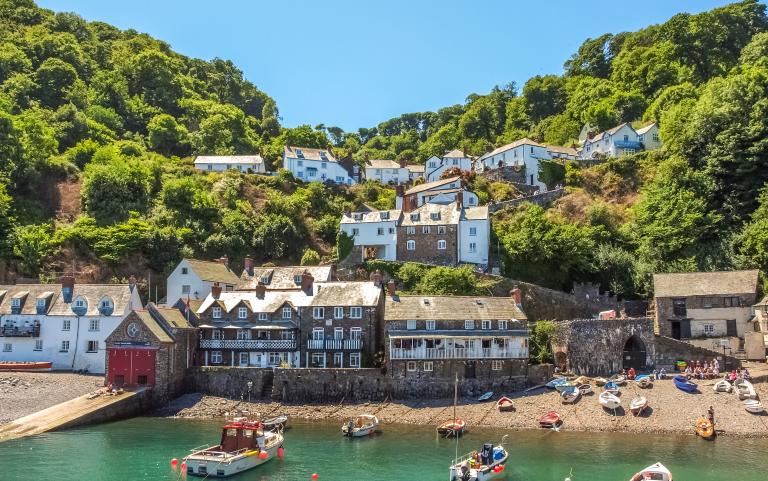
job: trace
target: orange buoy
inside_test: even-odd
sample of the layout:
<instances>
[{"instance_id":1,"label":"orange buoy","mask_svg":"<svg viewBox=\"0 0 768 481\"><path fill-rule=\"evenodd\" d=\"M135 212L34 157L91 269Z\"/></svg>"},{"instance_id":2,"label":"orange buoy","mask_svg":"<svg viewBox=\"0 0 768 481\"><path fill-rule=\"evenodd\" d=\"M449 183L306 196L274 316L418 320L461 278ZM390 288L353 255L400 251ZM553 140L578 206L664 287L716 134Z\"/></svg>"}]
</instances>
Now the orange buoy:
<instances>
[{"instance_id":1,"label":"orange buoy","mask_svg":"<svg viewBox=\"0 0 768 481\"><path fill-rule=\"evenodd\" d=\"M259 458L263 460L267 459L268 457L268 453L265 451L261 451L259 454Z\"/></svg>"},{"instance_id":2,"label":"orange buoy","mask_svg":"<svg viewBox=\"0 0 768 481\"><path fill-rule=\"evenodd\" d=\"M181 469L185 471L186 471L186 461L182 461L181 465Z\"/></svg>"}]
</instances>

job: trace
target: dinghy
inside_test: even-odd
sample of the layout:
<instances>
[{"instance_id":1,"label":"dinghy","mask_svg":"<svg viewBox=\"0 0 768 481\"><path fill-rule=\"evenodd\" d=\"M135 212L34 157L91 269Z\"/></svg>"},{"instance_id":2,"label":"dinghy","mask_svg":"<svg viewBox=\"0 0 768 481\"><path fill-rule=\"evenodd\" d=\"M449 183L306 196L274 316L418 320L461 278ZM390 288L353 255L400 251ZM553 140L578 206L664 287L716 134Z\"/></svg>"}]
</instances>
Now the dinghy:
<instances>
[{"instance_id":1,"label":"dinghy","mask_svg":"<svg viewBox=\"0 0 768 481\"><path fill-rule=\"evenodd\" d=\"M2 361L0 364L0 371L15 371L38 372L46 372L52 370L52 362L47 362L41 361L37 362L31 361Z\"/></svg>"},{"instance_id":2,"label":"dinghy","mask_svg":"<svg viewBox=\"0 0 768 481\"><path fill-rule=\"evenodd\" d=\"M541 416L538 420L539 426L543 428L555 428L561 425L562 423L561 417L559 413L555 411L551 411Z\"/></svg>"},{"instance_id":3,"label":"dinghy","mask_svg":"<svg viewBox=\"0 0 768 481\"><path fill-rule=\"evenodd\" d=\"M546 387L551 389L555 389L557 385L562 384L567 382L567 379L563 377L557 377L559 378L554 378L547 383L546 382Z\"/></svg>"},{"instance_id":4,"label":"dinghy","mask_svg":"<svg viewBox=\"0 0 768 481\"><path fill-rule=\"evenodd\" d=\"M608 381L607 379L600 377L598 377L594 379L596 386L601 387L605 385Z\"/></svg>"},{"instance_id":5,"label":"dinghy","mask_svg":"<svg viewBox=\"0 0 768 481\"><path fill-rule=\"evenodd\" d=\"M497 402L497 407L500 412L510 412L515 410L512 400L506 396L502 396Z\"/></svg>"},{"instance_id":6,"label":"dinghy","mask_svg":"<svg viewBox=\"0 0 768 481\"><path fill-rule=\"evenodd\" d=\"M733 388L730 382L726 380L721 380L717 382L716 382L713 387L714 392L720 392L729 393L731 392Z\"/></svg>"},{"instance_id":7,"label":"dinghy","mask_svg":"<svg viewBox=\"0 0 768 481\"><path fill-rule=\"evenodd\" d=\"M577 385L587 384L590 382L589 378L585 376L580 376L578 377L572 381L573 384L579 386Z\"/></svg>"},{"instance_id":8,"label":"dinghy","mask_svg":"<svg viewBox=\"0 0 768 481\"><path fill-rule=\"evenodd\" d=\"M608 379L618 385L622 385L626 384L626 376L619 374L617 374L612 376Z\"/></svg>"},{"instance_id":9,"label":"dinghy","mask_svg":"<svg viewBox=\"0 0 768 481\"><path fill-rule=\"evenodd\" d=\"M581 393L583 396L589 394L593 392L592 386L589 384L582 384L577 387L577 388Z\"/></svg>"},{"instance_id":10,"label":"dinghy","mask_svg":"<svg viewBox=\"0 0 768 481\"><path fill-rule=\"evenodd\" d=\"M765 410L762 405L758 400L752 399L748 399L743 402L745 410L751 413L757 414L761 413Z\"/></svg>"},{"instance_id":11,"label":"dinghy","mask_svg":"<svg viewBox=\"0 0 768 481\"><path fill-rule=\"evenodd\" d=\"M478 398L478 402L485 402L491 400L491 397L492 399L494 393L491 391L490 391L483 394Z\"/></svg>"},{"instance_id":12,"label":"dinghy","mask_svg":"<svg viewBox=\"0 0 768 481\"><path fill-rule=\"evenodd\" d=\"M445 437L461 436L465 431L466 424L464 420L460 419L456 419L452 421L448 421L442 424L437 427L437 433Z\"/></svg>"},{"instance_id":13,"label":"dinghy","mask_svg":"<svg viewBox=\"0 0 768 481\"><path fill-rule=\"evenodd\" d=\"M505 470L505 464L509 458L509 452L504 448L505 435L499 445L495 445L491 443L484 443L479 451L473 451L453 460L449 469L450 471L449 479L452 481L487 481L501 477L501 473ZM419 476L414 479L422 479Z\"/></svg>"},{"instance_id":14,"label":"dinghy","mask_svg":"<svg viewBox=\"0 0 768 481\"><path fill-rule=\"evenodd\" d=\"M620 406L621 402L619 398L615 395L607 391L605 391L600 394L599 398L599 402L601 406L607 409L615 410Z\"/></svg>"},{"instance_id":15,"label":"dinghy","mask_svg":"<svg viewBox=\"0 0 768 481\"><path fill-rule=\"evenodd\" d=\"M571 404L577 402L581 395L580 390L575 387L571 387L562 391L561 394L562 402Z\"/></svg>"},{"instance_id":16,"label":"dinghy","mask_svg":"<svg viewBox=\"0 0 768 481\"><path fill-rule=\"evenodd\" d=\"M362 414L342 425L342 433L348 437L362 437L373 434L375 433L379 425L378 419L375 415L367 414Z\"/></svg>"},{"instance_id":17,"label":"dinghy","mask_svg":"<svg viewBox=\"0 0 768 481\"><path fill-rule=\"evenodd\" d=\"M744 379L737 379L734 383L733 387L738 396L740 400L751 399L756 399L757 397L754 387L750 382Z\"/></svg>"},{"instance_id":18,"label":"dinghy","mask_svg":"<svg viewBox=\"0 0 768 481\"><path fill-rule=\"evenodd\" d=\"M663 481L673 481L672 473L661 463L656 463L635 474L629 481L642 481L646 480Z\"/></svg>"},{"instance_id":19,"label":"dinghy","mask_svg":"<svg viewBox=\"0 0 768 481\"><path fill-rule=\"evenodd\" d=\"M704 439L710 440L714 438L715 433L713 424L707 419L701 416L696 422L696 434Z\"/></svg>"},{"instance_id":20,"label":"dinghy","mask_svg":"<svg viewBox=\"0 0 768 481\"><path fill-rule=\"evenodd\" d=\"M618 395L618 394L620 390L617 384L612 381L608 381L603 387L604 391L608 392L614 395Z\"/></svg>"},{"instance_id":21,"label":"dinghy","mask_svg":"<svg viewBox=\"0 0 768 481\"><path fill-rule=\"evenodd\" d=\"M640 375L635 378L635 382L638 387L643 388L647 388L651 386L652 384L652 380L650 376L646 375Z\"/></svg>"},{"instance_id":22,"label":"dinghy","mask_svg":"<svg viewBox=\"0 0 768 481\"><path fill-rule=\"evenodd\" d=\"M577 385L574 383L570 382L567 382L556 385L555 389L559 392L561 393L566 390L570 390L570 389L575 387Z\"/></svg>"},{"instance_id":23,"label":"dinghy","mask_svg":"<svg viewBox=\"0 0 768 481\"><path fill-rule=\"evenodd\" d=\"M676 387L684 392L693 393L697 391L697 384L690 381L684 376L678 375L673 378L673 381Z\"/></svg>"},{"instance_id":24,"label":"dinghy","mask_svg":"<svg viewBox=\"0 0 768 481\"><path fill-rule=\"evenodd\" d=\"M278 416L273 418L269 419L263 421L262 424L265 430L269 431L273 431L284 430L288 424L288 420L287 416Z\"/></svg>"},{"instance_id":25,"label":"dinghy","mask_svg":"<svg viewBox=\"0 0 768 481\"><path fill-rule=\"evenodd\" d=\"M648 405L646 397L640 396L633 399L630 404L630 410L634 416L639 416L646 409Z\"/></svg>"}]
</instances>

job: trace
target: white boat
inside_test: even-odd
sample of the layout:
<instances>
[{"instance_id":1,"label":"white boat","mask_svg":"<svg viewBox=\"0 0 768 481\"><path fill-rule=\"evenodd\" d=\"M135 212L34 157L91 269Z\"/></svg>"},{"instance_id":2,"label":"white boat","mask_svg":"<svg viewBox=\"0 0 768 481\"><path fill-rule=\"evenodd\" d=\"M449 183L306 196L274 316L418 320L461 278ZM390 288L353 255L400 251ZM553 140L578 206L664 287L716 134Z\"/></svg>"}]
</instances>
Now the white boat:
<instances>
[{"instance_id":1,"label":"white boat","mask_svg":"<svg viewBox=\"0 0 768 481\"><path fill-rule=\"evenodd\" d=\"M633 399L630 404L630 409L633 415L638 416L646 409L648 405L646 397L640 396Z\"/></svg>"},{"instance_id":2,"label":"white boat","mask_svg":"<svg viewBox=\"0 0 768 481\"><path fill-rule=\"evenodd\" d=\"M627 379L625 375L617 374L610 377L609 380L620 386L625 385Z\"/></svg>"},{"instance_id":3,"label":"white boat","mask_svg":"<svg viewBox=\"0 0 768 481\"><path fill-rule=\"evenodd\" d=\"M499 445L495 446L491 443L484 443L480 452L474 451L453 460L450 467L450 477L451 481L485 481L502 477L509 454L503 445L506 434ZM422 479L417 476L415 479Z\"/></svg>"},{"instance_id":4,"label":"white boat","mask_svg":"<svg viewBox=\"0 0 768 481\"><path fill-rule=\"evenodd\" d=\"M636 385L641 388L647 388L651 386L652 384L652 380L650 376L646 375L643 375L636 377L635 381L634 379Z\"/></svg>"},{"instance_id":5,"label":"white boat","mask_svg":"<svg viewBox=\"0 0 768 481\"><path fill-rule=\"evenodd\" d=\"M375 433L378 428L379 424L378 418L374 415L368 414L362 414L347 422L346 424L342 425L342 432L345 436L352 437L363 437Z\"/></svg>"},{"instance_id":6,"label":"white boat","mask_svg":"<svg viewBox=\"0 0 768 481\"><path fill-rule=\"evenodd\" d=\"M236 418L233 422L226 424L222 429L221 441L219 445L213 446L203 446L192 449L192 453L183 459L186 469L186 473L190 475L215 478L228 477L256 467L267 462L281 454L283 439L282 433L265 431L261 423L257 421L250 421L245 418Z\"/></svg>"},{"instance_id":7,"label":"white boat","mask_svg":"<svg viewBox=\"0 0 768 481\"><path fill-rule=\"evenodd\" d=\"M755 413L756 414L761 413L765 410L762 405L758 400L752 399L748 399L743 401L744 406L747 411L751 413Z\"/></svg>"},{"instance_id":8,"label":"white boat","mask_svg":"<svg viewBox=\"0 0 768 481\"><path fill-rule=\"evenodd\" d=\"M720 392L729 393L731 392L733 387L732 386L730 382L726 380L721 380L717 382L716 382L713 387L714 392Z\"/></svg>"},{"instance_id":9,"label":"white boat","mask_svg":"<svg viewBox=\"0 0 768 481\"><path fill-rule=\"evenodd\" d=\"M733 383L734 390L737 394L740 400L751 399L756 399L757 397L756 392L753 385L748 381L744 379L738 379Z\"/></svg>"},{"instance_id":10,"label":"white boat","mask_svg":"<svg viewBox=\"0 0 768 481\"><path fill-rule=\"evenodd\" d=\"M603 391L599 396L599 401L600 405L607 409L617 409L621 404L619 397L607 391Z\"/></svg>"},{"instance_id":11,"label":"white boat","mask_svg":"<svg viewBox=\"0 0 768 481\"><path fill-rule=\"evenodd\" d=\"M577 387L572 387L572 388L562 391L560 395L563 403L574 403L578 401L581 396L581 392Z\"/></svg>"},{"instance_id":12,"label":"white boat","mask_svg":"<svg viewBox=\"0 0 768 481\"><path fill-rule=\"evenodd\" d=\"M655 463L632 476L629 481L643 481L647 480L662 481L673 481L672 473L661 463Z\"/></svg>"},{"instance_id":13,"label":"white boat","mask_svg":"<svg viewBox=\"0 0 768 481\"><path fill-rule=\"evenodd\" d=\"M578 390L580 391L582 395L586 395L592 393L593 389L591 385L586 383L578 386Z\"/></svg>"}]
</instances>

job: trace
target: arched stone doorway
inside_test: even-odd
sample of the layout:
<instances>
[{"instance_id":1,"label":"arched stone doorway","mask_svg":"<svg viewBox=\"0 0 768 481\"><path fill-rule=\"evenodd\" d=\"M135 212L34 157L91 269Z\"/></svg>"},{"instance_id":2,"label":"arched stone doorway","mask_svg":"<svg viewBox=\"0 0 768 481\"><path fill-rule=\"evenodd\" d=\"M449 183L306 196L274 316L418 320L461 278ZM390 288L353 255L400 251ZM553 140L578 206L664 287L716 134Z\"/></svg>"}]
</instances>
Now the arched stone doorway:
<instances>
[{"instance_id":1,"label":"arched stone doorway","mask_svg":"<svg viewBox=\"0 0 768 481\"><path fill-rule=\"evenodd\" d=\"M646 369L646 364L647 356L646 347L643 341L638 336L633 335L625 343L623 351L623 368L626 369L633 368L637 371L641 371Z\"/></svg>"}]
</instances>

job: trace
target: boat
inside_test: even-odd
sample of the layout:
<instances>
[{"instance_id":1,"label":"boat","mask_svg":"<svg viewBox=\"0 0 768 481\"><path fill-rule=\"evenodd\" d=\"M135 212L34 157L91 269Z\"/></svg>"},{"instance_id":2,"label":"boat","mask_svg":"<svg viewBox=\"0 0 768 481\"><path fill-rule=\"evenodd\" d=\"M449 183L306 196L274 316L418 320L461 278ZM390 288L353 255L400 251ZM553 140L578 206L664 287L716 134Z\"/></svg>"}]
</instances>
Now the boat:
<instances>
[{"instance_id":1,"label":"boat","mask_svg":"<svg viewBox=\"0 0 768 481\"><path fill-rule=\"evenodd\" d=\"M562 420L560 414L555 411L551 411L539 417L538 422L540 427L547 428L554 428L558 427L562 424Z\"/></svg>"},{"instance_id":2,"label":"boat","mask_svg":"<svg viewBox=\"0 0 768 481\"><path fill-rule=\"evenodd\" d=\"M576 402L580 399L581 395L581 391L576 387L574 386L560 392L563 403L571 403L571 404Z\"/></svg>"},{"instance_id":3,"label":"boat","mask_svg":"<svg viewBox=\"0 0 768 481\"><path fill-rule=\"evenodd\" d=\"M584 376L579 376L572 381L573 384L576 385L588 384L590 380L588 377Z\"/></svg>"},{"instance_id":4,"label":"boat","mask_svg":"<svg viewBox=\"0 0 768 481\"><path fill-rule=\"evenodd\" d=\"M685 376L678 375L673 377L673 381L676 387L681 390L685 392L692 393L696 392L698 388L697 384L692 382L688 380Z\"/></svg>"},{"instance_id":5,"label":"boat","mask_svg":"<svg viewBox=\"0 0 768 481\"><path fill-rule=\"evenodd\" d=\"M613 394L617 396L620 390L617 384L612 381L608 381L603 387L603 391Z\"/></svg>"},{"instance_id":6,"label":"boat","mask_svg":"<svg viewBox=\"0 0 768 481\"><path fill-rule=\"evenodd\" d=\"M444 423L443 423L437 427L437 433L445 437L450 437L459 436L463 434L465 430L466 424L464 420L458 418Z\"/></svg>"},{"instance_id":7,"label":"boat","mask_svg":"<svg viewBox=\"0 0 768 481\"><path fill-rule=\"evenodd\" d=\"M635 383L638 387L643 388L647 388L651 386L652 384L652 378L648 375L640 375L635 378Z\"/></svg>"},{"instance_id":8,"label":"boat","mask_svg":"<svg viewBox=\"0 0 768 481\"><path fill-rule=\"evenodd\" d=\"M378 418L374 415L368 414L362 414L348 421L346 424L342 425L342 433L348 437L363 437L375 433L378 428L379 424Z\"/></svg>"},{"instance_id":9,"label":"boat","mask_svg":"<svg viewBox=\"0 0 768 481\"><path fill-rule=\"evenodd\" d=\"M608 391L603 391L599 396L599 402L601 406L605 408L614 410L620 407L621 403L619 397L615 395Z\"/></svg>"},{"instance_id":10,"label":"boat","mask_svg":"<svg viewBox=\"0 0 768 481\"><path fill-rule=\"evenodd\" d=\"M647 480L662 481L673 481L672 473L661 463L655 463L632 476L629 481L643 481Z\"/></svg>"},{"instance_id":11,"label":"boat","mask_svg":"<svg viewBox=\"0 0 768 481\"><path fill-rule=\"evenodd\" d=\"M280 431L284 430L287 426L288 422L288 416L279 416L262 421L262 426L263 424L265 430L272 431Z\"/></svg>"},{"instance_id":12,"label":"boat","mask_svg":"<svg viewBox=\"0 0 768 481\"><path fill-rule=\"evenodd\" d=\"M758 400L752 399L748 399L743 401L744 406L747 411L751 413L757 414L761 413L765 410L762 405Z\"/></svg>"},{"instance_id":13,"label":"boat","mask_svg":"<svg viewBox=\"0 0 768 481\"><path fill-rule=\"evenodd\" d=\"M500 444L495 446L491 443L484 443L479 451L473 451L453 460L450 466L450 477L451 481L485 481L499 478L505 469L505 465L509 458L509 454L504 446L505 434Z\"/></svg>"},{"instance_id":14,"label":"boat","mask_svg":"<svg viewBox=\"0 0 768 481\"><path fill-rule=\"evenodd\" d=\"M34 362L12 361L2 361L0 364L0 371L17 371L36 372L51 371L52 367L52 362Z\"/></svg>"},{"instance_id":15,"label":"boat","mask_svg":"<svg viewBox=\"0 0 768 481\"><path fill-rule=\"evenodd\" d=\"M618 385L622 385L626 384L626 380L627 380L626 376L619 374L617 374L612 376L608 379Z\"/></svg>"},{"instance_id":16,"label":"boat","mask_svg":"<svg viewBox=\"0 0 768 481\"><path fill-rule=\"evenodd\" d=\"M710 440L714 438L715 435L714 426L710 420L703 417L699 417L696 422L696 434L704 439Z\"/></svg>"},{"instance_id":17,"label":"boat","mask_svg":"<svg viewBox=\"0 0 768 481\"><path fill-rule=\"evenodd\" d=\"M562 383L555 386L556 390L561 393L566 390L569 390L576 387L576 384L569 381L569 382Z\"/></svg>"},{"instance_id":18,"label":"boat","mask_svg":"<svg viewBox=\"0 0 768 481\"><path fill-rule=\"evenodd\" d=\"M483 394L478 398L478 402L485 402L491 400L491 397L492 399L494 393L491 391L490 391Z\"/></svg>"},{"instance_id":19,"label":"boat","mask_svg":"<svg viewBox=\"0 0 768 481\"><path fill-rule=\"evenodd\" d=\"M496 403L499 411L502 412L510 412L515 410L513 405L513 401L509 398L503 395Z\"/></svg>"},{"instance_id":20,"label":"boat","mask_svg":"<svg viewBox=\"0 0 768 481\"><path fill-rule=\"evenodd\" d=\"M638 396L633 399L630 404L630 410L634 416L638 416L642 414L648 405L646 397L642 396Z\"/></svg>"},{"instance_id":21,"label":"boat","mask_svg":"<svg viewBox=\"0 0 768 481\"><path fill-rule=\"evenodd\" d=\"M713 387L714 392L720 392L729 393L732 391L733 387L729 381L725 380L721 380L717 382L716 382Z\"/></svg>"},{"instance_id":22,"label":"boat","mask_svg":"<svg viewBox=\"0 0 768 481\"><path fill-rule=\"evenodd\" d=\"M578 386L577 385L577 389L582 393L580 394L585 395L593 393L592 385L588 384L582 384Z\"/></svg>"},{"instance_id":23,"label":"boat","mask_svg":"<svg viewBox=\"0 0 768 481\"><path fill-rule=\"evenodd\" d=\"M744 379L738 379L734 382L733 387L738 396L740 400L751 399L756 399L757 397L756 392L752 383Z\"/></svg>"},{"instance_id":24,"label":"boat","mask_svg":"<svg viewBox=\"0 0 768 481\"><path fill-rule=\"evenodd\" d=\"M600 377L598 377L594 379L596 386L601 387L605 385L608 381L607 379Z\"/></svg>"},{"instance_id":25,"label":"boat","mask_svg":"<svg viewBox=\"0 0 768 481\"><path fill-rule=\"evenodd\" d=\"M186 468L186 474L197 476L217 478L226 477L257 467L271 460L276 456L282 456L282 447L284 439L282 433L263 430L263 424L258 421L251 421L244 417L239 417L223 426L220 444L215 446L202 446L192 449L192 453L184 458L182 463Z\"/></svg>"},{"instance_id":26,"label":"boat","mask_svg":"<svg viewBox=\"0 0 768 481\"><path fill-rule=\"evenodd\" d=\"M559 378L554 378L548 382L546 383L546 387L551 389L555 389L557 385L562 384L567 382L567 379L564 377L557 377Z\"/></svg>"}]
</instances>

